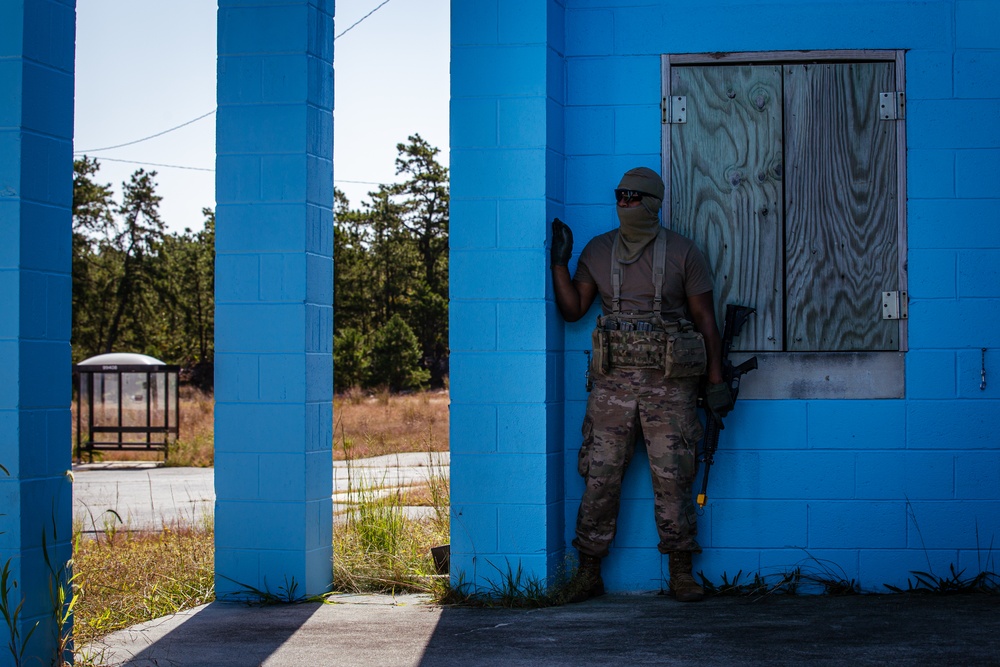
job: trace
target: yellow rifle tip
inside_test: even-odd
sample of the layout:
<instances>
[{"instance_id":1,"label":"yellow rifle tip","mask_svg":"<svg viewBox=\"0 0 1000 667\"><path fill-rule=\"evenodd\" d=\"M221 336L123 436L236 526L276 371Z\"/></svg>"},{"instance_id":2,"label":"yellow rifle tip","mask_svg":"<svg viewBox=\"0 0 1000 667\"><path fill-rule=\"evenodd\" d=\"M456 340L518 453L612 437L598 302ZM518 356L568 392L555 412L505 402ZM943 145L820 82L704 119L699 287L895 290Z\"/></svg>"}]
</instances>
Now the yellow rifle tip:
<instances>
[{"instance_id":1,"label":"yellow rifle tip","mask_svg":"<svg viewBox=\"0 0 1000 667\"><path fill-rule=\"evenodd\" d=\"M707 499L705 494L698 494L697 497L697 503L700 507L704 507Z\"/></svg>"}]
</instances>

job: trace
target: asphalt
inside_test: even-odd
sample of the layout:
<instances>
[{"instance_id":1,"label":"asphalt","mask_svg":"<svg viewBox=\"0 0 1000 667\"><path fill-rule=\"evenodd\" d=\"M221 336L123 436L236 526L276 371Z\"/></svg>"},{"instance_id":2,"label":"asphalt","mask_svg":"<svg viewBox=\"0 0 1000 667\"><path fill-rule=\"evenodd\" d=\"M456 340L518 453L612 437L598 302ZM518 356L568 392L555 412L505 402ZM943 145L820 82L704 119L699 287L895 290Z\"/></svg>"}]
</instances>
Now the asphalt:
<instances>
[{"instance_id":1,"label":"asphalt","mask_svg":"<svg viewBox=\"0 0 1000 667\"><path fill-rule=\"evenodd\" d=\"M1000 596L903 594L844 596L771 596L758 599L713 596L700 603L681 604L666 596L651 593L638 595L609 595L580 604L530 610L440 606L425 596L335 595L328 602L262 606L217 602L116 632L78 650L78 660L92 665L214 667L355 666L688 665L702 667L742 665L794 666L917 665L1000 666ZM214 498L211 469L76 468L75 472L75 510L101 531L100 516L112 507L135 526L143 522L161 526L172 518L209 517ZM335 500L362 480L389 488L426 480L429 474L447 475L447 458L424 459L392 455L335 469Z\"/></svg>"}]
</instances>

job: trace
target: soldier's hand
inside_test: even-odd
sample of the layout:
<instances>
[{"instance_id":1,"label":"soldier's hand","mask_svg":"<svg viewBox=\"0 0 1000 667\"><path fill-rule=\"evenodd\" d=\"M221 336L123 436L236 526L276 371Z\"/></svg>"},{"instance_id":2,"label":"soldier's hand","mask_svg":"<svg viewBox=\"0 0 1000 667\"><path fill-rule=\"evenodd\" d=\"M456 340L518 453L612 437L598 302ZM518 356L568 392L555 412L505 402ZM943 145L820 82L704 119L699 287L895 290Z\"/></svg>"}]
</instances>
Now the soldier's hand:
<instances>
[{"instance_id":1,"label":"soldier's hand","mask_svg":"<svg viewBox=\"0 0 1000 667\"><path fill-rule=\"evenodd\" d=\"M725 417L732 409L734 404L731 391L726 383L716 383L708 386L705 392L705 402L707 407L714 413L720 417Z\"/></svg>"},{"instance_id":2,"label":"soldier's hand","mask_svg":"<svg viewBox=\"0 0 1000 667\"><path fill-rule=\"evenodd\" d=\"M552 240L550 252L551 262L551 266L567 266L572 253L573 243L573 237L571 229L558 218L554 218L552 222Z\"/></svg>"}]
</instances>

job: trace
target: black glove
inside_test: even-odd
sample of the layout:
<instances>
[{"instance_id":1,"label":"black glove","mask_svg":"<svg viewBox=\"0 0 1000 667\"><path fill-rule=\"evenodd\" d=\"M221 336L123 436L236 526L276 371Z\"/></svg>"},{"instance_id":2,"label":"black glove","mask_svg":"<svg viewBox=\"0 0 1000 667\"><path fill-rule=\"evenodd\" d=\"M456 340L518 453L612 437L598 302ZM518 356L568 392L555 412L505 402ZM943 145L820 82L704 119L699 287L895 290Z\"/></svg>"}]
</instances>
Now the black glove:
<instances>
[{"instance_id":1,"label":"black glove","mask_svg":"<svg viewBox=\"0 0 1000 667\"><path fill-rule=\"evenodd\" d=\"M552 222L552 240L550 252L551 252L551 266L567 266L572 253L573 243L573 237L571 229L558 218L554 218Z\"/></svg>"},{"instance_id":2,"label":"black glove","mask_svg":"<svg viewBox=\"0 0 1000 667\"><path fill-rule=\"evenodd\" d=\"M726 383L718 383L716 384L710 384L705 391L705 404L713 413L720 417L725 417L732 409L734 404L731 391Z\"/></svg>"}]
</instances>

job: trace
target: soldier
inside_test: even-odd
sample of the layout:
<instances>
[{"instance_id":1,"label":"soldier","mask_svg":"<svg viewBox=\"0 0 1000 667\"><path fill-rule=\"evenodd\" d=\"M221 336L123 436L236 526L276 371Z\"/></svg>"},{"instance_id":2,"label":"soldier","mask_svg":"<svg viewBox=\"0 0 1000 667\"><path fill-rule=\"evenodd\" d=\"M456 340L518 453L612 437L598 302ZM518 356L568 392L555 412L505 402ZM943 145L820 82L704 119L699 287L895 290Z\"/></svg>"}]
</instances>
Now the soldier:
<instances>
[{"instance_id":1,"label":"soldier","mask_svg":"<svg viewBox=\"0 0 1000 667\"><path fill-rule=\"evenodd\" d=\"M577 321L585 315L599 292L603 313L594 332L590 376L593 384L584 421L578 469L585 481L573 543L579 553L579 570L566 588L567 602L578 602L604 594L600 566L615 535L622 481L638 436L644 437L651 468L659 552L669 554L670 589L679 601L700 601L704 592L692 577L692 554L701 550L695 538L696 520L691 490L696 471L695 447L704 432L695 411L699 386L707 380L706 401L722 417L732 408L731 392L723 382L720 337L714 313L713 283L705 258L688 238L661 227L658 214L666 188L655 171L641 166L625 173L615 191L619 228L595 237L585 246L572 281L567 266L572 253L572 231L557 218L552 223L551 267L556 303L566 321Z\"/></svg>"}]
</instances>

